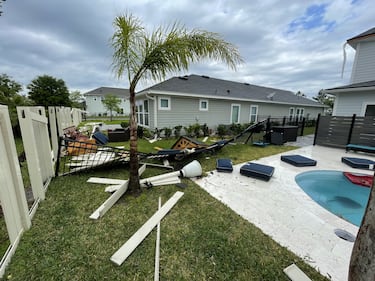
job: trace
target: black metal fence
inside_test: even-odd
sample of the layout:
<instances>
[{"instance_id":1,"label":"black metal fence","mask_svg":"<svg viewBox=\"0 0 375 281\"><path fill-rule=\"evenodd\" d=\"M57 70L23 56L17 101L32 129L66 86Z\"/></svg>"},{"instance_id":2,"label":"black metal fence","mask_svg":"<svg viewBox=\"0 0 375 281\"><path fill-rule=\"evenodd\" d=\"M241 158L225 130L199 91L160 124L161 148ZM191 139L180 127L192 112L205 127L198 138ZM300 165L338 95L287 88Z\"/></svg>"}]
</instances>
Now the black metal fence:
<instances>
[{"instance_id":1,"label":"black metal fence","mask_svg":"<svg viewBox=\"0 0 375 281\"><path fill-rule=\"evenodd\" d=\"M354 114L353 116L318 116L314 140L314 144L340 148L344 148L348 144L352 144L370 146L375 146L375 116L371 116L359 117Z\"/></svg>"}]
</instances>

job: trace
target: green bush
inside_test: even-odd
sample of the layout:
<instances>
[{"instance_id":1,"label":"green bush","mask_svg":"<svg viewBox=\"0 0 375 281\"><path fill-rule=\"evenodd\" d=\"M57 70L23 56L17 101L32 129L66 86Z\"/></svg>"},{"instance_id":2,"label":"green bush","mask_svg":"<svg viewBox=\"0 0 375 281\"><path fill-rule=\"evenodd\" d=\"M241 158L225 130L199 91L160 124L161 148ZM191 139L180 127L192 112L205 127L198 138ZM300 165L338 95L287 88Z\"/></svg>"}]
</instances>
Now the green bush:
<instances>
[{"instance_id":1,"label":"green bush","mask_svg":"<svg viewBox=\"0 0 375 281\"><path fill-rule=\"evenodd\" d=\"M122 128L126 128L130 125L129 124L128 122L124 122L124 121L120 123L120 125Z\"/></svg>"},{"instance_id":2,"label":"green bush","mask_svg":"<svg viewBox=\"0 0 375 281\"><path fill-rule=\"evenodd\" d=\"M164 135L166 138L170 138L172 133L172 129L167 127L163 128L162 131L164 131Z\"/></svg>"},{"instance_id":3,"label":"green bush","mask_svg":"<svg viewBox=\"0 0 375 281\"><path fill-rule=\"evenodd\" d=\"M174 127L174 131L172 132L174 132L174 136L177 138L181 135L182 125L179 125Z\"/></svg>"},{"instance_id":4,"label":"green bush","mask_svg":"<svg viewBox=\"0 0 375 281\"><path fill-rule=\"evenodd\" d=\"M227 129L225 125L223 124L219 124L217 128L217 133L219 136L219 137L223 138L227 133Z\"/></svg>"},{"instance_id":5,"label":"green bush","mask_svg":"<svg viewBox=\"0 0 375 281\"><path fill-rule=\"evenodd\" d=\"M185 133L188 135L186 136L193 137L194 135L194 129L192 125L187 126L189 127L184 127Z\"/></svg>"}]
</instances>

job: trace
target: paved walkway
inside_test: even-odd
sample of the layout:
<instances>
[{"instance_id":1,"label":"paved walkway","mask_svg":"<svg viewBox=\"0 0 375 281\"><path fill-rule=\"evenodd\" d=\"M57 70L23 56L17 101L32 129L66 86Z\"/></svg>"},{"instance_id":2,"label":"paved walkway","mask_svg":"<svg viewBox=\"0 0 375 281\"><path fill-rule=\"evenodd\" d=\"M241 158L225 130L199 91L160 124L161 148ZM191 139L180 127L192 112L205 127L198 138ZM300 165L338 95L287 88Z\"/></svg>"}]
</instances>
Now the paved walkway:
<instances>
[{"instance_id":1,"label":"paved walkway","mask_svg":"<svg viewBox=\"0 0 375 281\"><path fill-rule=\"evenodd\" d=\"M343 229L354 235L358 233L358 227L341 219L320 206L309 197L297 184L294 179L296 175L302 172L312 170L333 170L358 172L358 169L354 169L341 162L341 156L349 156L374 159L366 155L358 155L347 153L343 150L311 145L313 140L311 136L299 138L297 142L287 144L302 145L299 149L284 154L300 154L318 161L316 167L296 167L281 161L280 154L256 160L255 162L275 167L274 174L269 183L240 175L239 170L243 164L235 165L233 173L219 173L215 170L207 176L196 180L196 183L212 195L259 228L266 234L272 237L275 241L284 246L302 258L309 264L317 269L324 275L335 281L347 280L349 263L353 244L334 235L334 229Z\"/></svg>"}]
</instances>

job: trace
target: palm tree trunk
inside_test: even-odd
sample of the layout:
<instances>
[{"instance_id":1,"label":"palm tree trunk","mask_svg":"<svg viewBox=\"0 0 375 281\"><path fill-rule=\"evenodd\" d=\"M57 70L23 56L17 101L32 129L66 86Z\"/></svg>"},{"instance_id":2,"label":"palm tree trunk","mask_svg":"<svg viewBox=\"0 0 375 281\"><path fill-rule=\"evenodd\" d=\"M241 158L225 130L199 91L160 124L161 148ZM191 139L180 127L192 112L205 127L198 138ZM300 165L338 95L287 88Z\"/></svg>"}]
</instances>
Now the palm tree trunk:
<instances>
[{"instance_id":1,"label":"palm tree trunk","mask_svg":"<svg viewBox=\"0 0 375 281\"><path fill-rule=\"evenodd\" d=\"M134 90L130 89L130 108L131 106L130 115L130 164L129 162L130 167L129 172L130 172L129 181L129 185L128 189L130 193L137 195L141 193L141 189L139 180L139 176L138 169L139 167L137 151L137 126L136 113L135 94Z\"/></svg>"},{"instance_id":2,"label":"palm tree trunk","mask_svg":"<svg viewBox=\"0 0 375 281\"><path fill-rule=\"evenodd\" d=\"M349 271L349 281L360 281L375 280L375 186L375 181L373 181L369 199L363 220L362 221L356 240L353 247L352 254L350 262Z\"/></svg>"}]
</instances>

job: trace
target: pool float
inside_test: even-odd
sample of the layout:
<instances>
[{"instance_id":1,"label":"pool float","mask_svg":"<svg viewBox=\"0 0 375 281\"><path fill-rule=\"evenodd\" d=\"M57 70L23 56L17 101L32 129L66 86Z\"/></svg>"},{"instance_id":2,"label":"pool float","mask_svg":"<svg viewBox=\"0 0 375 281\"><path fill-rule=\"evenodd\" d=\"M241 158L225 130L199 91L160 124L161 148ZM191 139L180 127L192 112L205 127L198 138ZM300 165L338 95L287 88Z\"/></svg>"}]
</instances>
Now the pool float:
<instances>
[{"instance_id":1,"label":"pool float","mask_svg":"<svg viewBox=\"0 0 375 281\"><path fill-rule=\"evenodd\" d=\"M343 172L344 176L350 181L355 184L367 187L371 187L373 183L373 176L371 175L361 174L357 173Z\"/></svg>"}]
</instances>

